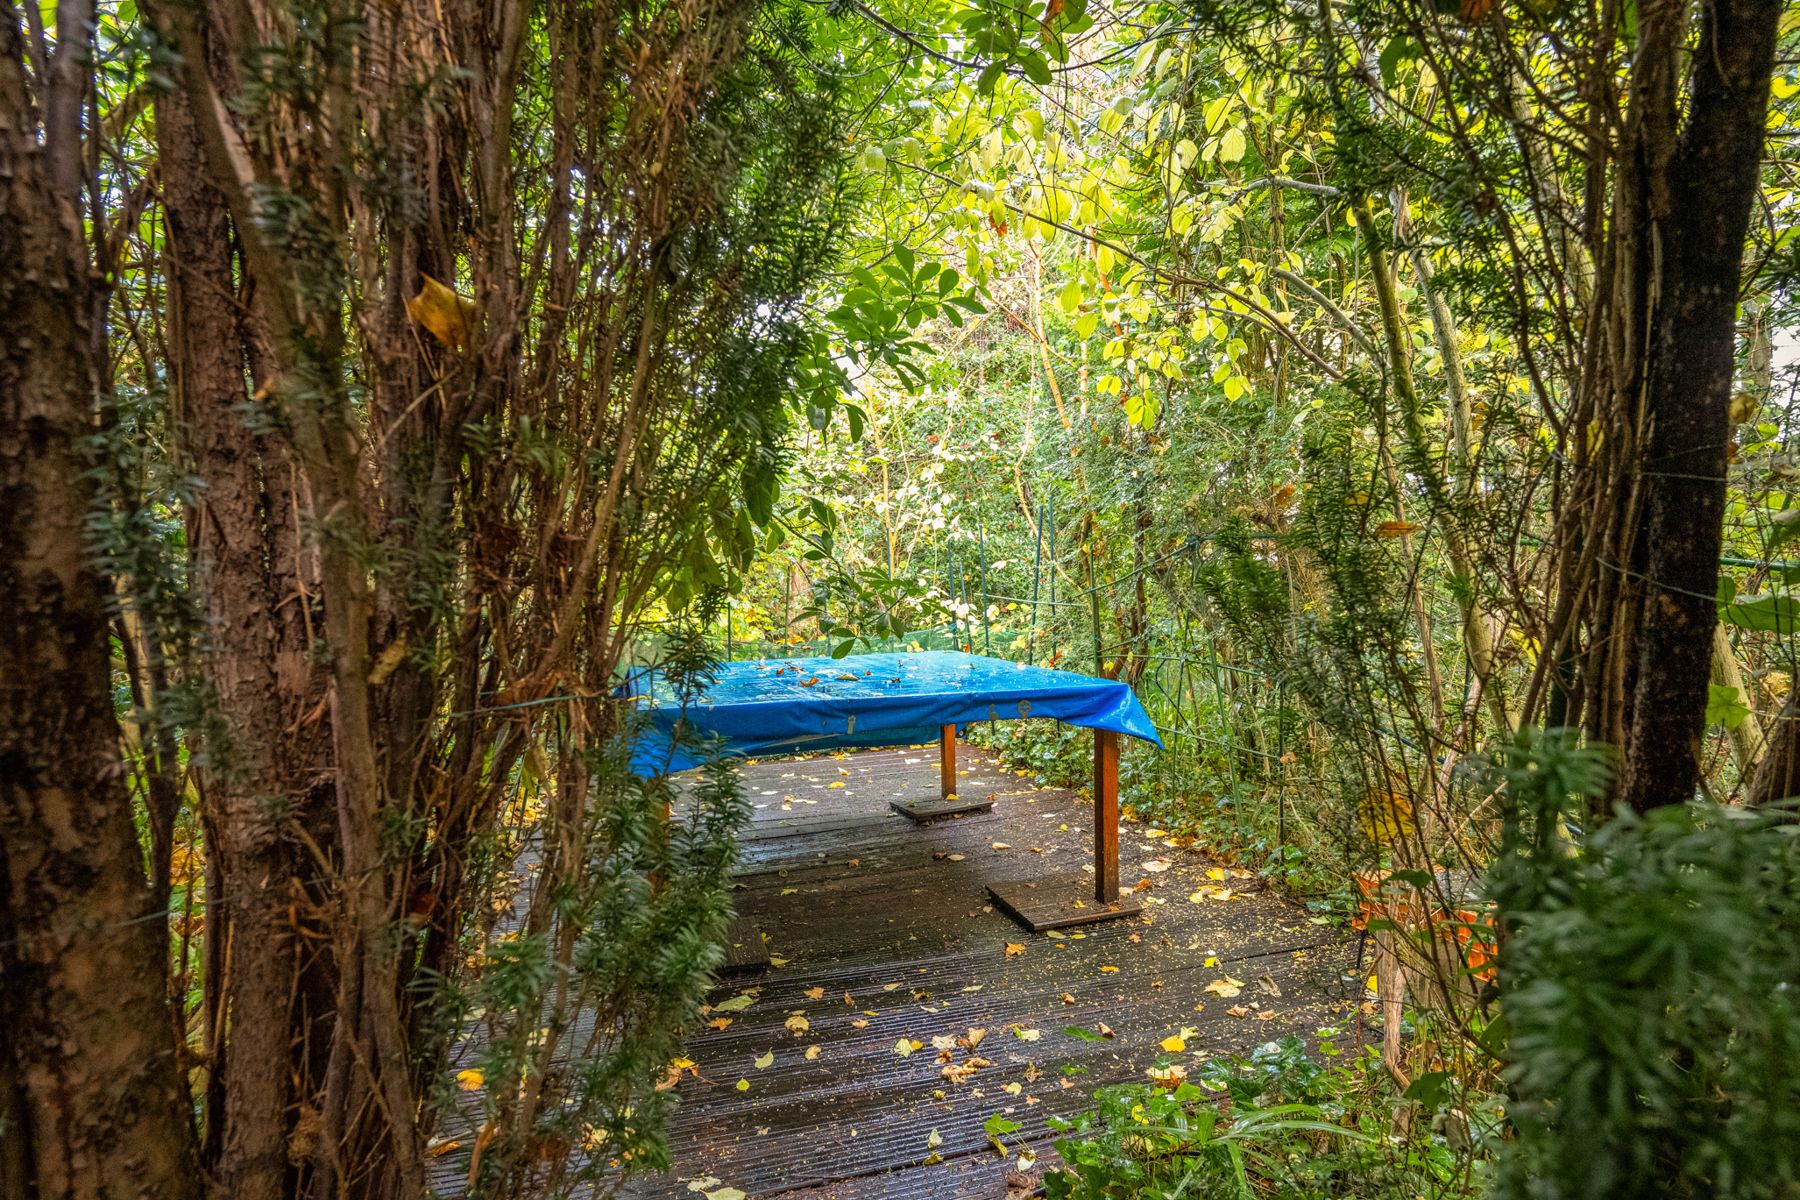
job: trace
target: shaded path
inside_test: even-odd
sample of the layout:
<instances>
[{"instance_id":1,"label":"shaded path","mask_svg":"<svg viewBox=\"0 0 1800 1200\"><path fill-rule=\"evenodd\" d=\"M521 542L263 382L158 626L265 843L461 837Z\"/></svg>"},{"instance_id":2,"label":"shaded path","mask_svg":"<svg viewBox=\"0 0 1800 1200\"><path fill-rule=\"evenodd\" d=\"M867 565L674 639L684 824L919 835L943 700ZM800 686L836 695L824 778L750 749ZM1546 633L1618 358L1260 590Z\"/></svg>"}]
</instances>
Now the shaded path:
<instances>
[{"instance_id":1,"label":"shaded path","mask_svg":"<svg viewBox=\"0 0 1800 1200\"><path fill-rule=\"evenodd\" d=\"M1088 802L1070 791L1037 788L972 747L964 755L961 793L997 796L994 810L918 828L889 810L890 800L936 796L936 747L747 765L743 785L757 807L739 874L738 910L760 922L776 966L726 980L709 998L724 1028L705 1028L694 1038L672 1134L675 1174L633 1182L628 1197L692 1196L691 1183L740 1189L757 1200L1001 1197L1006 1169L981 1127L997 1111L1024 1127L1007 1140L1046 1143L1046 1117L1080 1111L1097 1085L1139 1078L1157 1063L1242 1050L1287 1033L1309 1035L1343 1002L1349 948L1335 932L1311 924L1300 909L1265 892L1192 902L1196 889L1255 885L1248 879L1208 879L1208 859L1149 837L1144 824L1126 824L1121 833L1121 880L1147 899L1145 915L1051 935L1031 935L989 906L985 882L1080 871L1090 860ZM965 1037L970 1028L986 1029L973 1054L986 1061L959 1083L946 1078L933 1038ZM1193 1032L1182 1055L1164 1053L1158 1043L1186 1027ZM1063 1031L1105 1024L1115 1036L1091 1042ZM1214 980L1241 980L1242 993L1228 999L1206 990ZM972 1053L958 1044L949 1063L966 1067ZM903 1057L894 1050L902 1037L923 1047Z\"/></svg>"}]
</instances>

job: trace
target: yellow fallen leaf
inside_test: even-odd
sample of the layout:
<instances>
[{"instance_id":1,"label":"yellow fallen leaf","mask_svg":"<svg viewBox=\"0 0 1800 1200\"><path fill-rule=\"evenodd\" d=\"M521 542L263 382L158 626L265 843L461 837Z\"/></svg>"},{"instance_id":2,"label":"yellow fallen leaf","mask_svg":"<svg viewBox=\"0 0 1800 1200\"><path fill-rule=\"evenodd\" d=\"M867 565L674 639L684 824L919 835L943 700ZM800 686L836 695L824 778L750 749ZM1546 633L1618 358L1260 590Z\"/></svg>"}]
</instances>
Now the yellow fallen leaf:
<instances>
[{"instance_id":1,"label":"yellow fallen leaf","mask_svg":"<svg viewBox=\"0 0 1800 1200\"><path fill-rule=\"evenodd\" d=\"M896 1042L893 1051L897 1056L906 1057L914 1052L923 1048L923 1042L903 1037Z\"/></svg>"},{"instance_id":2,"label":"yellow fallen leaf","mask_svg":"<svg viewBox=\"0 0 1800 1200\"><path fill-rule=\"evenodd\" d=\"M819 1000L823 998L825 990L822 986L816 986L804 990L803 994L809 999L814 1000Z\"/></svg>"},{"instance_id":3,"label":"yellow fallen leaf","mask_svg":"<svg viewBox=\"0 0 1800 1200\"><path fill-rule=\"evenodd\" d=\"M815 1044L807 1047L804 1052L804 1058L808 1061L815 1060L820 1057L822 1050L821 1046Z\"/></svg>"},{"instance_id":4,"label":"yellow fallen leaf","mask_svg":"<svg viewBox=\"0 0 1800 1200\"><path fill-rule=\"evenodd\" d=\"M772 1049L754 1060L754 1066L758 1069L766 1069L772 1065L774 1060Z\"/></svg>"},{"instance_id":5,"label":"yellow fallen leaf","mask_svg":"<svg viewBox=\"0 0 1800 1200\"><path fill-rule=\"evenodd\" d=\"M1180 1035L1171 1035L1159 1043L1161 1049L1170 1053L1181 1053L1185 1051L1187 1045Z\"/></svg>"},{"instance_id":6,"label":"yellow fallen leaf","mask_svg":"<svg viewBox=\"0 0 1800 1200\"><path fill-rule=\"evenodd\" d=\"M748 1091L750 1086L747 1079L741 1078L735 1086L737 1091Z\"/></svg>"},{"instance_id":7,"label":"yellow fallen leaf","mask_svg":"<svg viewBox=\"0 0 1800 1200\"><path fill-rule=\"evenodd\" d=\"M832 782L828 786L828 790L842 788L846 786L844 781L841 780Z\"/></svg>"},{"instance_id":8,"label":"yellow fallen leaf","mask_svg":"<svg viewBox=\"0 0 1800 1200\"><path fill-rule=\"evenodd\" d=\"M799 1037L810 1029L810 1022L804 1015L795 1014L789 1016L784 1023L784 1027L795 1037Z\"/></svg>"},{"instance_id":9,"label":"yellow fallen leaf","mask_svg":"<svg viewBox=\"0 0 1800 1200\"><path fill-rule=\"evenodd\" d=\"M1102 973L1118 973L1120 968L1115 965L1103 965L1098 969Z\"/></svg>"},{"instance_id":10,"label":"yellow fallen leaf","mask_svg":"<svg viewBox=\"0 0 1800 1200\"><path fill-rule=\"evenodd\" d=\"M456 1077L456 1082L459 1089L466 1091L477 1091L482 1088L484 1081L484 1073L481 1069L471 1068L459 1072Z\"/></svg>"},{"instance_id":11,"label":"yellow fallen leaf","mask_svg":"<svg viewBox=\"0 0 1800 1200\"><path fill-rule=\"evenodd\" d=\"M1232 977L1227 976L1224 980L1215 980L1205 986L1204 990L1224 998L1236 997L1243 987L1243 981Z\"/></svg>"},{"instance_id":12,"label":"yellow fallen leaf","mask_svg":"<svg viewBox=\"0 0 1800 1200\"><path fill-rule=\"evenodd\" d=\"M1022 1090L1022 1084L1015 1082L1011 1082L1002 1085L1002 1090L1013 1096L1021 1095Z\"/></svg>"},{"instance_id":13,"label":"yellow fallen leaf","mask_svg":"<svg viewBox=\"0 0 1800 1200\"><path fill-rule=\"evenodd\" d=\"M1013 957L1022 955L1026 948L1023 943L1005 943L1004 953L1005 957Z\"/></svg>"}]
</instances>

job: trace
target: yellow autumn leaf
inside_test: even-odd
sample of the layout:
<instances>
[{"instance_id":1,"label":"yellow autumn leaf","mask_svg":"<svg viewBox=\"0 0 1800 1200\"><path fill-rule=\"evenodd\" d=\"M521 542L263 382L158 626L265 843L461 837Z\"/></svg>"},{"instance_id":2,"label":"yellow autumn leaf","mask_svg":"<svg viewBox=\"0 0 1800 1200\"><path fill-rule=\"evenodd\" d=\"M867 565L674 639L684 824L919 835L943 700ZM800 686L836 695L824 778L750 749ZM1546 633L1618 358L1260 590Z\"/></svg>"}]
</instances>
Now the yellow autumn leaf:
<instances>
[{"instance_id":1,"label":"yellow autumn leaf","mask_svg":"<svg viewBox=\"0 0 1800 1200\"><path fill-rule=\"evenodd\" d=\"M1172 1035L1162 1040L1159 1044L1161 1049L1170 1053L1180 1053L1185 1051L1186 1047L1185 1039L1178 1035Z\"/></svg>"},{"instance_id":2,"label":"yellow autumn leaf","mask_svg":"<svg viewBox=\"0 0 1800 1200\"><path fill-rule=\"evenodd\" d=\"M1387 520L1378 524L1375 531L1378 536L1384 538L1398 538L1415 532L1421 527L1414 522L1403 520Z\"/></svg>"},{"instance_id":3,"label":"yellow autumn leaf","mask_svg":"<svg viewBox=\"0 0 1800 1200\"><path fill-rule=\"evenodd\" d=\"M459 1089L466 1091L477 1091L481 1089L484 1083L484 1073L481 1069L471 1068L459 1072L456 1077L456 1082Z\"/></svg>"},{"instance_id":4,"label":"yellow autumn leaf","mask_svg":"<svg viewBox=\"0 0 1800 1200\"><path fill-rule=\"evenodd\" d=\"M772 1049L755 1059L753 1065L758 1069L766 1069L772 1065L774 1060Z\"/></svg>"},{"instance_id":5,"label":"yellow autumn leaf","mask_svg":"<svg viewBox=\"0 0 1800 1200\"><path fill-rule=\"evenodd\" d=\"M1243 987L1243 981L1232 977L1228 976L1222 980L1215 980L1205 986L1204 990L1224 998L1236 997Z\"/></svg>"},{"instance_id":6,"label":"yellow autumn leaf","mask_svg":"<svg viewBox=\"0 0 1800 1200\"><path fill-rule=\"evenodd\" d=\"M468 350L477 309L474 302L459 295L452 289L429 275L422 275L421 289L417 295L406 300L407 312L440 343L460 354Z\"/></svg>"}]
</instances>

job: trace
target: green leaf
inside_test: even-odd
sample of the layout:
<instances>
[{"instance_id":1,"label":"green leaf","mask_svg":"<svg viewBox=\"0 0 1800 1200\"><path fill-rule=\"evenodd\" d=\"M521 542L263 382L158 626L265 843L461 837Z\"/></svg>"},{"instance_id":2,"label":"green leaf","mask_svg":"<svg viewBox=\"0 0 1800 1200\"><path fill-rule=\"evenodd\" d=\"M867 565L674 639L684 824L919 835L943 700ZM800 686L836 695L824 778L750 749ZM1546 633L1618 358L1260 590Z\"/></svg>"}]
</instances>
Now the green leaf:
<instances>
[{"instance_id":1,"label":"green leaf","mask_svg":"<svg viewBox=\"0 0 1800 1200\"><path fill-rule=\"evenodd\" d=\"M845 404L844 407L846 414L850 435L853 441L860 441L863 435L865 425L866 415L861 408L855 405Z\"/></svg>"},{"instance_id":2,"label":"green leaf","mask_svg":"<svg viewBox=\"0 0 1800 1200\"><path fill-rule=\"evenodd\" d=\"M1026 77L1039 86L1048 86L1052 81L1053 76L1049 64L1040 52L1030 51L1019 56L1019 63Z\"/></svg>"},{"instance_id":3,"label":"green leaf","mask_svg":"<svg viewBox=\"0 0 1800 1200\"><path fill-rule=\"evenodd\" d=\"M1705 720L1707 724L1721 724L1728 730L1736 730L1751 713L1751 709L1743 703L1739 688L1709 683Z\"/></svg>"},{"instance_id":4,"label":"green leaf","mask_svg":"<svg viewBox=\"0 0 1800 1200\"><path fill-rule=\"evenodd\" d=\"M1219 161L1226 163L1237 163L1243 158L1246 150L1246 140L1242 129L1236 127L1226 130L1221 137L1218 155Z\"/></svg>"},{"instance_id":5,"label":"green leaf","mask_svg":"<svg viewBox=\"0 0 1800 1200\"><path fill-rule=\"evenodd\" d=\"M1733 625L1748 630L1789 634L1800 631L1800 603L1789 594L1770 594L1748 598L1720 608L1720 618Z\"/></svg>"}]
</instances>

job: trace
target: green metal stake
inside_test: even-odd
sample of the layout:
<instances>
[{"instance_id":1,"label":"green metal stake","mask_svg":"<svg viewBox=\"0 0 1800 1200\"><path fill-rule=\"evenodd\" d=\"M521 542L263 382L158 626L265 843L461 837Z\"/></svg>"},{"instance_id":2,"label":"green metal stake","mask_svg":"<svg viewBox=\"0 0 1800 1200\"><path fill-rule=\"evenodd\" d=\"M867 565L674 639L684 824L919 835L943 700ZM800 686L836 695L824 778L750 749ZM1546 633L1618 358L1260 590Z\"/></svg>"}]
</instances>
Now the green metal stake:
<instances>
[{"instance_id":1,"label":"green metal stake","mask_svg":"<svg viewBox=\"0 0 1800 1200\"><path fill-rule=\"evenodd\" d=\"M1101 626L1101 615L1099 593L1100 586L1096 574L1090 537L1086 552L1088 568L1089 590L1096 675L1104 677Z\"/></svg>"},{"instance_id":2,"label":"green metal stake","mask_svg":"<svg viewBox=\"0 0 1800 1200\"><path fill-rule=\"evenodd\" d=\"M991 654L991 632L989 618L989 589L987 565L987 559L985 551L985 520L978 515L978 538L982 608L982 619L984 638L984 653Z\"/></svg>"}]
</instances>

